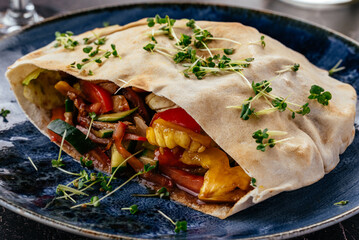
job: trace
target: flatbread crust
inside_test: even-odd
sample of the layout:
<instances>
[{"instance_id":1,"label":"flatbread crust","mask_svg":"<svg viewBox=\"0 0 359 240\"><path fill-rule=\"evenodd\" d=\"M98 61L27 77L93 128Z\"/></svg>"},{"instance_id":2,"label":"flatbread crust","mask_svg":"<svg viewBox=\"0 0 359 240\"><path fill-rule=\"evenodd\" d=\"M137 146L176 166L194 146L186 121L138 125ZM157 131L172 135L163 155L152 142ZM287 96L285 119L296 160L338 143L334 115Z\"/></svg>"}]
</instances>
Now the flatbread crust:
<instances>
[{"instance_id":1,"label":"flatbread crust","mask_svg":"<svg viewBox=\"0 0 359 240\"><path fill-rule=\"evenodd\" d=\"M302 105L308 101L311 109L310 114L292 119L289 111L277 112L245 121L240 118L240 110L225 108L230 105L241 105L242 101L254 94L241 76L236 73L213 75L208 74L202 81L193 77L189 79L182 74L183 66L160 54L148 52L142 49L149 41L147 33L149 29L145 19L123 26L114 26L93 30L97 35L108 37L103 49L111 49L110 44L114 43L121 58L109 57L101 66L91 65L94 76L82 75L77 69L69 68L69 64L75 61L79 62L87 56L82 50L83 46L78 46L73 51L62 48L54 48L52 43L21 58L8 68L6 75L21 106L31 121L46 136L46 127L50 120L49 112L39 108L24 98L22 80L36 68L64 71L76 77L90 81L109 80L121 86L126 82L126 86L134 86L167 98L186 110L201 126L205 132L243 168L249 176L257 178L257 187L233 205L225 204L199 204L191 197L178 191L173 194L172 198L177 201L200 211L220 218L224 218L281 192L297 189L311 184L317 181L334 168L339 163L339 156L353 140L356 97L356 93L353 87L329 77L327 71L318 68L312 64L302 55L286 47L269 36L265 36L266 47L251 43L258 41L262 35L256 29L237 23L231 23L200 21L196 22L201 28L209 30L214 36L237 40L241 45L226 41L211 41L210 48L235 48L235 53L229 57L236 60L252 57L256 59L243 72L249 81L258 82L278 76L272 81L273 95L288 97L288 101ZM263 152L256 150L257 145L251 136L254 131L265 128L289 132L286 137L294 137ZM328 106L324 106L313 100L308 100L309 90L314 83L333 93ZM292 65L296 63L301 64L298 72L289 72L276 76L275 71L282 69L284 65ZM178 20L175 25L175 31L189 34L191 30L185 27L186 20ZM173 48L173 43L165 36L155 37L160 45ZM268 108L265 101L256 101L256 110ZM71 148L65 148L66 152L78 160L80 155ZM90 31L75 37L81 42L83 37L94 36Z\"/></svg>"}]
</instances>

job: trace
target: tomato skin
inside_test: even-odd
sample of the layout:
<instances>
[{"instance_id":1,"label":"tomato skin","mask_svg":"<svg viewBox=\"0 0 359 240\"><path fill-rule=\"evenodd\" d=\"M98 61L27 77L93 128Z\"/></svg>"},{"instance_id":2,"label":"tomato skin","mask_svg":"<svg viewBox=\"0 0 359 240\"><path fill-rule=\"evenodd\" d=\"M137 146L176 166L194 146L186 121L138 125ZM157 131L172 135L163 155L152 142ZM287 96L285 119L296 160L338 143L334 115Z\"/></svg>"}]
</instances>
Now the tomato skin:
<instances>
[{"instance_id":1,"label":"tomato skin","mask_svg":"<svg viewBox=\"0 0 359 240\"><path fill-rule=\"evenodd\" d=\"M101 105L100 114L105 113L110 111L113 110L113 104L111 96L111 94L103 88L98 85L89 82L83 81L81 83L82 89L85 95L86 95L90 102L95 103L101 103L102 107Z\"/></svg>"},{"instance_id":2,"label":"tomato skin","mask_svg":"<svg viewBox=\"0 0 359 240\"><path fill-rule=\"evenodd\" d=\"M151 122L151 126L155 120L160 118L166 121L171 122L173 123L189 129L197 133L201 133L201 128L199 124L183 109L181 108L172 108L174 109L169 109L165 111L161 112L155 114Z\"/></svg>"},{"instance_id":3,"label":"tomato skin","mask_svg":"<svg viewBox=\"0 0 359 240\"><path fill-rule=\"evenodd\" d=\"M163 165L159 165L159 167L160 171L169 177L176 183L196 193L199 193L202 186L204 182L204 177L191 174L183 170L178 169L171 167Z\"/></svg>"},{"instance_id":4,"label":"tomato skin","mask_svg":"<svg viewBox=\"0 0 359 240\"><path fill-rule=\"evenodd\" d=\"M56 119L60 119L64 121L65 121L65 117L64 115L65 111L65 107L64 106L62 107L58 107L51 110L52 111L51 120L52 121ZM54 142L61 142L62 137L50 130L48 130L48 133L51 141Z\"/></svg>"},{"instance_id":5,"label":"tomato skin","mask_svg":"<svg viewBox=\"0 0 359 240\"><path fill-rule=\"evenodd\" d=\"M144 141L147 141L147 138L145 137L139 136L131 133L127 133L125 134L123 139L128 140L142 141L146 142Z\"/></svg>"},{"instance_id":6,"label":"tomato skin","mask_svg":"<svg viewBox=\"0 0 359 240\"><path fill-rule=\"evenodd\" d=\"M172 150L168 148L162 148L161 152L159 148L157 150L156 148L154 155L155 155L154 160L158 160L159 161L159 165L161 165L173 167L184 168L190 166L185 164L178 160L181 158L181 157L183 153L183 149L179 149L174 155L173 150Z\"/></svg>"}]
</instances>

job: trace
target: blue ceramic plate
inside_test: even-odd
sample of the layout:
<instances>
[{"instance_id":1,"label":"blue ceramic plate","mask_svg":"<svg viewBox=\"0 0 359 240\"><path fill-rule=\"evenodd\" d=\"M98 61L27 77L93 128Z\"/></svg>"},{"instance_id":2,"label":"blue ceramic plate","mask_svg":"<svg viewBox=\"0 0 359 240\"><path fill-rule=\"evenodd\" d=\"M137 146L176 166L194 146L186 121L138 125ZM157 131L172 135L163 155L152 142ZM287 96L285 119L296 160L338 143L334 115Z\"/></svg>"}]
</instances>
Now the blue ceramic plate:
<instances>
[{"instance_id":1,"label":"blue ceramic plate","mask_svg":"<svg viewBox=\"0 0 359 240\"><path fill-rule=\"evenodd\" d=\"M6 122L0 119L0 204L5 207L27 217L58 228L75 233L94 237L109 238L132 237L136 238L185 237L189 239L220 238L238 239L267 237L280 238L292 237L321 229L356 214L359 210L359 171L358 150L359 138L357 130L353 144L341 156L341 163L320 181L310 186L294 191L281 194L224 220L209 216L167 200L130 197L134 193L146 193L145 189L135 182L132 182L97 208L70 210L71 201L57 201L45 208L55 195L56 185L70 182L67 175L51 167L50 160L57 157L58 148L44 136L28 121L16 102L4 75L6 68L21 56L47 44L54 39L54 32L70 30L77 34L101 26L105 22L112 24L124 24L159 13L163 15L167 14L173 18L193 18L199 20L228 21L240 22L254 27L306 56L313 64L325 69L330 69L339 59L343 59L344 71L337 73L334 77L359 89L359 45L348 38L323 28L275 14L246 9L220 6L194 5L151 4L114 7L81 12L52 19L26 29L0 41L0 107L12 110ZM188 232L175 235L172 224L157 213L158 208L176 220L186 219L188 223ZM141 212L135 216L119 209L137 203ZM65 155L66 169L78 172L81 167ZM332 204L341 200L349 200L349 204L340 207ZM36 172L27 159L29 155L40 170ZM124 180L118 179L115 185Z\"/></svg>"}]
</instances>

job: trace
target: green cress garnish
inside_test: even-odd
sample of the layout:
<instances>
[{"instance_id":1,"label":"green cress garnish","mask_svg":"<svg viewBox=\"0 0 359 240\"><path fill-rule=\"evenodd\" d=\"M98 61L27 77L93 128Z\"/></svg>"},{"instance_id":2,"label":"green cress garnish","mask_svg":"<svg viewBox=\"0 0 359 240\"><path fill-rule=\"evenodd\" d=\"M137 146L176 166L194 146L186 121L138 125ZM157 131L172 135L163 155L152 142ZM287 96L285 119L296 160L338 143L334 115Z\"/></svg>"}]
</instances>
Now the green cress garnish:
<instances>
[{"instance_id":1,"label":"green cress garnish","mask_svg":"<svg viewBox=\"0 0 359 240\"><path fill-rule=\"evenodd\" d=\"M81 59L81 63L74 62L70 64L71 69L72 68L76 68L79 70L83 69L84 66L89 64L92 63L96 63L100 66L106 58L107 59L112 55L113 57L117 57L121 58L118 53L115 44L111 44L111 50L103 51L105 50L100 49L100 45L104 44L104 38L101 38L101 44L94 42L95 45L97 43L98 46L94 49L93 46L87 46L83 48L83 52L89 55L87 56L89 57ZM88 70L87 75L93 75L93 71L92 70ZM101 56L97 56L100 52L104 52Z\"/></svg>"},{"instance_id":2,"label":"green cress garnish","mask_svg":"<svg viewBox=\"0 0 359 240\"><path fill-rule=\"evenodd\" d=\"M329 76L330 76L337 72L344 70L345 68L344 66L340 67L338 66L342 63L342 59L340 59L328 72Z\"/></svg>"},{"instance_id":3,"label":"green cress garnish","mask_svg":"<svg viewBox=\"0 0 359 240\"><path fill-rule=\"evenodd\" d=\"M334 205L338 205L343 206L348 204L350 202L347 200L344 200L334 203Z\"/></svg>"},{"instance_id":4,"label":"green cress garnish","mask_svg":"<svg viewBox=\"0 0 359 240\"><path fill-rule=\"evenodd\" d=\"M188 21L186 25L193 29L193 35L191 36L182 33L179 39L175 33L173 27L176 21L168 17L162 18L157 14L156 17L147 19L147 24L150 28L156 25L156 24L165 25L157 30L152 30L149 35L152 42L144 46L143 49L149 52L156 52L172 59L176 63L183 63L183 66L187 68L183 73L185 77L190 77L189 74L195 75L197 79L201 79L209 73L214 74L222 72L235 72L237 73L249 83L242 72L242 70L250 65L250 62L254 60L254 58L247 58L243 60L232 60L225 55L221 57L219 54L213 55L211 51L223 50L225 54L230 55L234 53L234 49L230 48L221 48L211 49L208 47L208 43L213 40L223 40L233 42L240 45L240 43L230 39L222 38L215 38L208 30L200 28L193 19ZM168 35L170 39L175 39L175 48L162 47L158 45L154 37L154 36L160 34ZM200 51L204 50L209 53L210 57L206 59L198 55L194 48ZM174 56L171 52L175 52Z\"/></svg>"},{"instance_id":5,"label":"green cress garnish","mask_svg":"<svg viewBox=\"0 0 359 240\"><path fill-rule=\"evenodd\" d=\"M299 114L304 116L310 112L309 104L307 103L300 105L287 101L287 98L283 98L272 94L271 81L269 80L265 80L258 83L252 82L251 86L253 91L255 95L254 97L250 97L243 102L241 106L226 106L229 108L241 109L241 113L240 117L244 120L248 120L251 115L259 116L272 113L277 111L282 112L288 110L292 112L292 118L295 118L295 114ZM271 107L255 112L252 107L252 103L257 100L262 97L263 97ZM297 110L291 108L288 105L296 106ZM269 99L273 99L270 103Z\"/></svg>"},{"instance_id":6,"label":"green cress garnish","mask_svg":"<svg viewBox=\"0 0 359 240\"><path fill-rule=\"evenodd\" d=\"M89 168L93 168L93 161L88 159L88 157L82 158L84 157L80 157L80 162L81 166Z\"/></svg>"},{"instance_id":7,"label":"green cress garnish","mask_svg":"<svg viewBox=\"0 0 359 240\"><path fill-rule=\"evenodd\" d=\"M80 204L70 207L73 208L90 206L98 207L99 206L101 201L108 197L120 189L129 182L136 177L146 173L154 169L155 167L148 164L146 164L145 166L144 164L144 169L136 173L123 183L112 191L108 191L108 193L102 197L97 199L96 201L92 201L92 199L91 198L90 202ZM132 154L127 160L133 156ZM100 184L103 188L105 184L104 185Z\"/></svg>"},{"instance_id":8,"label":"green cress garnish","mask_svg":"<svg viewBox=\"0 0 359 240\"><path fill-rule=\"evenodd\" d=\"M163 211L158 210L159 213L168 220L175 226L175 230L173 230L177 233L179 233L181 231L186 232L187 230L187 221L178 221L174 222L172 219L162 212Z\"/></svg>"},{"instance_id":9,"label":"green cress garnish","mask_svg":"<svg viewBox=\"0 0 359 240\"><path fill-rule=\"evenodd\" d=\"M56 42L54 46L56 48L62 46L66 49L74 50L74 49L79 43L78 41L73 39L72 36L73 36L73 32L69 31L64 32L66 33L61 33L57 31L56 33L55 31L55 37Z\"/></svg>"},{"instance_id":10,"label":"green cress garnish","mask_svg":"<svg viewBox=\"0 0 359 240\"><path fill-rule=\"evenodd\" d=\"M28 159L36 171L38 171L38 169L30 157L28 155Z\"/></svg>"},{"instance_id":11,"label":"green cress garnish","mask_svg":"<svg viewBox=\"0 0 359 240\"><path fill-rule=\"evenodd\" d=\"M129 210L131 214L136 214L138 211L138 207L135 203L134 205L132 205L129 207L121 208L121 210Z\"/></svg>"},{"instance_id":12,"label":"green cress garnish","mask_svg":"<svg viewBox=\"0 0 359 240\"><path fill-rule=\"evenodd\" d=\"M271 148L272 148L278 143L290 140L291 138L287 138L279 140L276 140L272 138L268 138L271 136L278 136L285 135L288 133L281 131L268 131L268 129L266 128L262 131L263 130L259 130L255 131L252 135L252 138L254 138L256 143L258 143L258 145L256 149L261 151L263 152L265 151L267 146L268 146Z\"/></svg>"},{"instance_id":13,"label":"green cress garnish","mask_svg":"<svg viewBox=\"0 0 359 240\"><path fill-rule=\"evenodd\" d=\"M284 68L275 72L278 74L279 74L291 71L296 72L299 70L300 66L300 64L296 63L292 64L294 65L286 65L282 67Z\"/></svg>"},{"instance_id":14,"label":"green cress garnish","mask_svg":"<svg viewBox=\"0 0 359 240\"><path fill-rule=\"evenodd\" d=\"M263 35L261 35L260 40L255 42L251 42L248 44L256 44L261 45L264 49L266 45L266 44L264 40L265 38L265 36Z\"/></svg>"},{"instance_id":15,"label":"green cress garnish","mask_svg":"<svg viewBox=\"0 0 359 240\"><path fill-rule=\"evenodd\" d=\"M257 187L256 182L256 178L251 177L251 186L256 187Z\"/></svg>"},{"instance_id":16,"label":"green cress garnish","mask_svg":"<svg viewBox=\"0 0 359 240\"><path fill-rule=\"evenodd\" d=\"M307 97L310 99L317 99L317 101L321 104L325 106L329 104L329 100L333 99L332 98L332 96L330 92L326 91L321 87L317 85L312 85L310 91L310 95Z\"/></svg>"},{"instance_id":17,"label":"green cress garnish","mask_svg":"<svg viewBox=\"0 0 359 240\"><path fill-rule=\"evenodd\" d=\"M161 188L154 193L150 194L132 194L132 196L139 197L154 197L165 198L169 197L170 193L168 192L167 188L163 187Z\"/></svg>"},{"instance_id":18,"label":"green cress garnish","mask_svg":"<svg viewBox=\"0 0 359 240\"><path fill-rule=\"evenodd\" d=\"M0 112L0 116L2 117L4 122L8 122L7 118L6 120L7 115L11 113L10 110L9 110L2 108Z\"/></svg>"}]
</instances>

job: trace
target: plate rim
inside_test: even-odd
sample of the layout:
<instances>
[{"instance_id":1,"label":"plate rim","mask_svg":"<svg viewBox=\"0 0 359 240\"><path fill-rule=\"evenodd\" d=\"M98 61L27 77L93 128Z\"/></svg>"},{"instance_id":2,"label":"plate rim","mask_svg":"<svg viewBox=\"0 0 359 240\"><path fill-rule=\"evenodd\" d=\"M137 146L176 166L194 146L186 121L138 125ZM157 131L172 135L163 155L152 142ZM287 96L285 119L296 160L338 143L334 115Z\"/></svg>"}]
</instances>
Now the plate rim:
<instances>
[{"instance_id":1,"label":"plate rim","mask_svg":"<svg viewBox=\"0 0 359 240\"><path fill-rule=\"evenodd\" d=\"M293 17L287 14L266 9L253 8L227 4L221 4L210 2L200 2L185 0L186 1L171 2L167 3L163 2L139 3L111 4L99 7L98 6L85 8L58 14L54 16L47 18L42 21L29 26L22 27L20 30L0 37L0 43L7 39L21 34L26 31L48 23L85 14L91 12L99 12L114 9L122 9L134 7L145 6L208 6L222 8L232 8L251 11L260 14L281 17L281 18L321 30L323 30L335 36L340 38L345 42L355 47L359 50L359 42L354 39L328 27L297 17ZM0 195L0 205L13 212L27 218L48 226L78 235L99 239L133 239L133 237L123 235L111 234L76 226L48 217L44 216L26 208L19 206ZM254 237L239 238L242 240L247 240L252 239L256 240L265 239L284 239L291 238L318 231L325 228L345 220L359 213L359 205L343 213L323 221L300 228L273 234ZM138 239L146 239L144 238L135 238Z\"/></svg>"}]
</instances>

